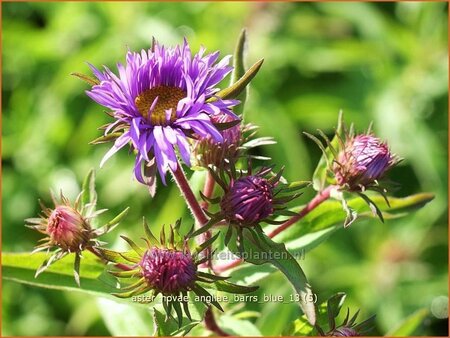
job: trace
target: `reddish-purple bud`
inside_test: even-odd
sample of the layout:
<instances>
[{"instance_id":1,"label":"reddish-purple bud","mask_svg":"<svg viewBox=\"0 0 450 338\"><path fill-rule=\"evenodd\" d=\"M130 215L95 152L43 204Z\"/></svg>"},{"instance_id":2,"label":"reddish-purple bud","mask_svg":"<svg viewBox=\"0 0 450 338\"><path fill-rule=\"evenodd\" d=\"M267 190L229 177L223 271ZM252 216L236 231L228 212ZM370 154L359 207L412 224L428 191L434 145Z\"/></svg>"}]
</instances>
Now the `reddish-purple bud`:
<instances>
[{"instance_id":1,"label":"reddish-purple bud","mask_svg":"<svg viewBox=\"0 0 450 338\"><path fill-rule=\"evenodd\" d=\"M48 220L46 232L47 232L53 244L57 245L65 251L81 251L83 247L89 240L89 234L90 226L82 216L76 210L69 206L63 205L59 205L52 210Z\"/></svg>"},{"instance_id":2,"label":"reddish-purple bud","mask_svg":"<svg viewBox=\"0 0 450 338\"><path fill-rule=\"evenodd\" d=\"M156 291L166 295L177 294L182 291L186 291L191 286L195 283L196 277L197 267L193 260L192 256L188 253L176 250L153 248L145 252L139 264L143 276L150 287Z\"/></svg>"},{"instance_id":3,"label":"reddish-purple bud","mask_svg":"<svg viewBox=\"0 0 450 338\"><path fill-rule=\"evenodd\" d=\"M197 160L200 165L206 167L209 165L221 166L225 160L234 161L239 155L239 150L242 134L240 122L238 124L226 129L219 131L223 137L223 142L218 142L209 135L206 137L199 139L196 143L194 148ZM212 122L216 124L223 124L235 121L236 119L226 114L219 114L211 117Z\"/></svg>"},{"instance_id":4,"label":"reddish-purple bud","mask_svg":"<svg viewBox=\"0 0 450 338\"><path fill-rule=\"evenodd\" d=\"M221 200L220 205L223 216L230 222L245 226L249 226L254 225L273 214L273 185L265 178L258 176L243 177L231 182L230 187Z\"/></svg>"},{"instance_id":5,"label":"reddish-purple bud","mask_svg":"<svg viewBox=\"0 0 450 338\"><path fill-rule=\"evenodd\" d=\"M360 336L360 334L354 329L350 327L344 327L346 326L335 329L330 335L330 336L339 337L351 337Z\"/></svg>"},{"instance_id":6,"label":"reddish-purple bud","mask_svg":"<svg viewBox=\"0 0 450 338\"><path fill-rule=\"evenodd\" d=\"M362 187L370 185L383 176L387 170L397 163L396 157L390 152L387 144L376 137L372 135L362 134L351 138L346 141L345 147L340 153L334 167L335 176L338 184L343 185L347 184L352 189L358 189Z\"/></svg>"}]
</instances>

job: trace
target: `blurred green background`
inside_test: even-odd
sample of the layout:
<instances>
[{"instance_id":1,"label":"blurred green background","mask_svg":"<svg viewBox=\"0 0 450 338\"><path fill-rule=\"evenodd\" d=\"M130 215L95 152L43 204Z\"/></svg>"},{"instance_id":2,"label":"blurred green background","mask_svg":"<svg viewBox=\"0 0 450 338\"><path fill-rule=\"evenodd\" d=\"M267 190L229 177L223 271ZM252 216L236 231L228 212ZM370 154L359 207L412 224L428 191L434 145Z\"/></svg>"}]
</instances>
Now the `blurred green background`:
<instances>
[{"instance_id":1,"label":"blurred green background","mask_svg":"<svg viewBox=\"0 0 450 338\"><path fill-rule=\"evenodd\" d=\"M361 308L362 318L377 314L375 334L385 334L403 319L422 308L429 309L434 298L448 295L448 198L447 194L448 118L448 72L447 3L239 3L2 3L2 239L3 251L30 251L41 236L23 226L23 219L38 214L38 197L50 204L49 189L64 191L72 200L80 190L79 182L91 167L97 167L109 145L91 146L87 143L101 134L96 128L109 121L101 108L85 96L86 85L68 74L75 72L90 73L85 61L114 68L116 61L123 62L126 50L148 48L153 35L164 44L175 45L187 37L194 51L202 44L210 51L221 50L222 55L231 54L242 26L248 28L248 64L265 57L263 68L253 82L245 119L261 126L260 136L274 136L279 144L262 149L259 153L273 157L274 163L286 165L287 179L309 179L320 156L320 150L302 135L302 131L313 133L319 128L332 135L339 109L362 132L372 120L378 135L389 141L393 150L406 160L389 175L402 186L395 194L400 197L419 191L434 192L436 199L417 214L383 224L376 220L360 222L338 233L307 256L302 264L311 283L322 301L337 291L348 292L348 304L353 312ZM2 335L107 335L116 333L101 317L111 315L99 310L98 301L75 294L39 289L4 281L2 285ZM173 222L178 215L188 215L176 187L160 188L156 198L151 201L145 188L132 179L133 158L122 150L98 172L99 205L117 213L128 204L133 210L119 230L136 238L140 230L139 219L144 215L155 225ZM300 314L298 306L269 303L244 307L240 310L257 310L259 315L247 314L250 323L241 327L248 334L276 335ZM447 335L448 320L438 320L431 313L414 334L419 335ZM275 274L262 283L265 293L288 294L291 288L280 274ZM312 195L310 191L301 198L304 203Z\"/></svg>"}]
</instances>

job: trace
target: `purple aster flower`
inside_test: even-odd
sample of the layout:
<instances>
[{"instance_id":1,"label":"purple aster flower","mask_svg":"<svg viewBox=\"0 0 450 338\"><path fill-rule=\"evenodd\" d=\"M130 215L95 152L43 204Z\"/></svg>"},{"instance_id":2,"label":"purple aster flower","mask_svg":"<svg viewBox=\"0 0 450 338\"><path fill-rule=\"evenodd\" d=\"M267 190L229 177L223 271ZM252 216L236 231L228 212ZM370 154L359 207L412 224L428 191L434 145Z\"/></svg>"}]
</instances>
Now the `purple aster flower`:
<instances>
[{"instance_id":1,"label":"purple aster flower","mask_svg":"<svg viewBox=\"0 0 450 338\"><path fill-rule=\"evenodd\" d=\"M230 73L232 67L228 66L230 56L227 56L217 63L219 52L204 55L206 50L202 48L193 56L186 40L183 45L168 49L156 42L150 50L143 50L139 53L128 51L126 58L126 65L117 64L119 75L116 75L105 66L103 72L90 65L99 83L86 93L95 101L111 110L115 121L105 127L105 135L119 133L113 146L103 158L101 165L115 153L129 143L137 151L134 172L139 182L152 185L156 165L164 184L167 170L176 171L178 164L176 149L186 165L190 166L190 148L187 139L195 134L201 137L210 137L217 141L222 141L222 136L213 124L212 117L218 114L225 114L235 116L230 109L239 102L235 100L223 100L215 95L219 90L216 86ZM147 168L142 173L142 163L147 163ZM144 176L151 178L146 180Z\"/></svg>"},{"instance_id":2,"label":"purple aster flower","mask_svg":"<svg viewBox=\"0 0 450 338\"><path fill-rule=\"evenodd\" d=\"M334 167L335 176L338 184L343 185L348 185L350 189L357 190L370 185L383 176L385 172L398 162L398 158L390 152L387 144L371 134L361 134L347 139L344 149L340 152Z\"/></svg>"}]
</instances>

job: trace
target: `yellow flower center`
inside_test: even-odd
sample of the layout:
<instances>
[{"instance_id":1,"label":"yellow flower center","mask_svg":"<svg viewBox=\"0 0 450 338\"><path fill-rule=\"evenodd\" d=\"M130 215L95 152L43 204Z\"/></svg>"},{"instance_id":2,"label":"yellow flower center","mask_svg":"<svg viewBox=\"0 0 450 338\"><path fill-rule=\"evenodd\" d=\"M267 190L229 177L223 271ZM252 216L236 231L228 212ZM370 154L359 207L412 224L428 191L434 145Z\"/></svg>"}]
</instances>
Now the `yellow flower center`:
<instances>
[{"instance_id":1,"label":"yellow flower center","mask_svg":"<svg viewBox=\"0 0 450 338\"><path fill-rule=\"evenodd\" d=\"M186 92L179 88L175 87L161 85L147 90L141 93L135 100L135 104L141 115L154 125L163 125L167 124L166 114L166 110L172 109L170 120L172 123L176 118L176 111L178 102L182 99L186 97ZM158 96L158 101L151 112L149 111L154 101Z\"/></svg>"}]
</instances>

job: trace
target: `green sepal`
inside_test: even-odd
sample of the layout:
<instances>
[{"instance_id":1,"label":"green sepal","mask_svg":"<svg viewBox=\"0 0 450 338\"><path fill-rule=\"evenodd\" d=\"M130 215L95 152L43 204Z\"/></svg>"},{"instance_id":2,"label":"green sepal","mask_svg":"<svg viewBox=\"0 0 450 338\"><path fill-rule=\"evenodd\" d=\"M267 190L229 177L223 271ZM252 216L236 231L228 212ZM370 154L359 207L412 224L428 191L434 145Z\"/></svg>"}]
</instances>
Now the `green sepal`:
<instances>
[{"instance_id":1,"label":"green sepal","mask_svg":"<svg viewBox=\"0 0 450 338\"><path fill-rule=\"evenodd\" d=\"M108 274L109 273L116 277L121 278L130 278L135 277L138 273L139 275L139 271L134 269L132 270L125 271L121 270L108 270Z\"/></svg>"},{"instance_id":2,"label":"green sepal","mask_svg":"<svg viewBox=\"0 0 450 338\"><path fill-rule=\"evenodd\" d=\"M194 237L195 237L209 230L212 226L216 224L218 220L215 218L211 218L207 223L200 228L195 231L191 234L191 238Z\"/></svg>"},{"instance_id":3,"label":"green sepal","mask_svg":"<svg viewBox=\"0 0 450 338\"><path fill-rule=\"evenodd\" d=\"M120 237L125 240L136 253L141 256L144 254L144 250L137 245L134 241L123 235L120 236Z\"/></svg>"},{"instance_id":4,"label":"green sepal","mask_svg":"<svg viewBox=\"0 0 450 338\"><path fill-rule=\"evenodd\" d=\"M144 216L143 219L143 226L146 237L150 243L151 244L158 247L160 246L160 242L158 240L153 234L150 229L146 220Z\"/></svg>"},{"instance_id":5,"label":"green sepal","mask_svg":"<svg viewBox=\"0 0 450 338\"><path fill-rule=\"evenodd\" d=\"M114 132L104 135L103 135L89 142L89 144L93 145L97 144L101 144L110 142L114 141L124 133L120 132Z\"/></svg>"},{"instance_id":6,"label":"green sepal","mask_svg":"<svg viewBox=\"0 0 450 338\"><path fill-rule=\"evenodd\" d=\"M217 239L220 234L220 232L217 232L216 234L201 244L195 248L195 252L198 254L200 253L208 247Z\"/></svg>"},{"instance_id":7,"label":"green sepal","mask_svg":"<svg viewBox=\"0 0 450 338\"><path fill-rule=\"evenodd\" d=\"M94 78L84 74L76 72L72 72L70 75L74 76L83 81L87 83L92 86L99 85L100 83L100 81Z\"/></svg>"},{"instance_id":8,"label":"green sepal","mask_svg":"<svg viewBox=\"0 0 450 338\"><path fill-rule=\"evenodd\" d=\"M211 281L212 282L214 282L218 280L224 280L229 279L229 277L216 275L200 271L197 272L197 276L198 276Z\"/></svg>"},{"instance_id":9,"label":"green sepal","mask_svg":"<svg viewBox=\"0 0 450 338\"><path fill-rule=\"evenodd\" d=\"M317 191L321 191L325 188L329 171L334 158L334 153L339 149L340 143L344 138L344 131L343 114L340 110L338 120L338 125L336 129L335 135L330 143L326 137L325 140L332 146L330 147L324 148L321 141L315 137L311 135L304 133L309 137L316 142L321 149L323 153L315 170L313 174L313 188ZM320 130L319 134L324 135Z\"/></svg>"},{"instance_id":10,"label":"green sepal","mask_svg":"<svg viewBox=\"0 0 450 338\"><path fill-rule=\"evenodd\" d=\"M112 293L113 296L120 298L128 298L150 291L151 289L148 285L144 284L142 284L142 286L133 290L125 292Z\"/></svg>"},{"instance_id":11,"label":"green sepal","mask_svg":"<svg viewBox=\"0 0 450 338\"><path fill-rule=\"evenodd\" d=\"M371 210L374 215L378 216L378 217L384 224L384 219L383 214L379 208L373 201L372 199L371 199L366 195L360 192L358 192L358 195L367 203ZM385 199L387 203L389 203L388 199L383 195L382 195Z\"/></svg>"},{"instance_id":12,"label":"green sepal","mask_svg":"<svg viewBox=\"0 0 450 338\"><path fill-rule=\"evenodd\" d=\"M224 311L220 304L217 302L216 298L206 291L203 287L198 284L201 284L197 282L193 287L192 285L192 291L194 291L198 296L202 296L208 299L212 299L211 300L210 304L213 305L221 311L223 312Z\"/></svg>"},{"instance_id":13,"label":"green sepal","mask_svg":"<svg viewBox=\"0 0 450 338\"><path fill-rule=\"evenodd\" d=\"M241 120L239 119L238 119L231 121L227 122L213 123L217 130L221 131L226 130L235 126L241 123Z\"/></svg>"}]
</instances>

